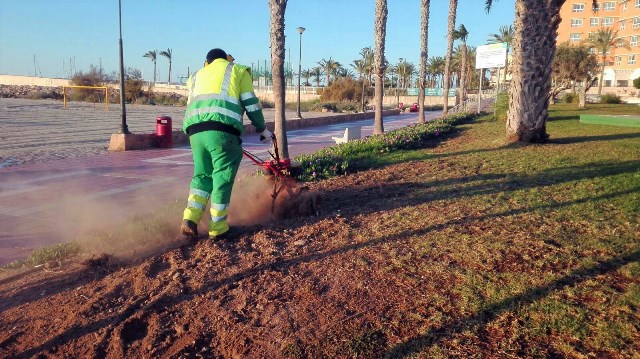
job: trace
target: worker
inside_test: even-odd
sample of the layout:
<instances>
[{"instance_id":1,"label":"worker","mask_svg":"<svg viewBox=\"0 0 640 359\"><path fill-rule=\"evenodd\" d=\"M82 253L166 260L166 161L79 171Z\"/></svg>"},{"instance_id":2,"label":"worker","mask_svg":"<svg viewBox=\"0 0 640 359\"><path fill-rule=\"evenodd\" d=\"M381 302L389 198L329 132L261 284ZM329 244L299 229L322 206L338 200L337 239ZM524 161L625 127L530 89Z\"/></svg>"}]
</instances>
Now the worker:
<instances>
[{"instance_id":1,"label":"worker","mask_svg":"<svg viewBox=\"0 0 640 359\"><path fill-rule=\"evenodd\" d=\"M272 144L272 134L266 127L261 105L254 92L250 67L233 63L233 58L228 56L222 49L214 48L207 53L204 67L191 75L186 83L189 93L183 126L183 130L189 137L193 157L194 173L191 181L187 207L184 211L181 232L188 239L198 239L197 225L201 219L210 199L211 203L208 232L210 239L219 240L232 236L227 219L233 183L242 158L241 135L244 129L243 116L244 111L260 136L260 141L265 144Z\"/></svg>"}]
</instances>

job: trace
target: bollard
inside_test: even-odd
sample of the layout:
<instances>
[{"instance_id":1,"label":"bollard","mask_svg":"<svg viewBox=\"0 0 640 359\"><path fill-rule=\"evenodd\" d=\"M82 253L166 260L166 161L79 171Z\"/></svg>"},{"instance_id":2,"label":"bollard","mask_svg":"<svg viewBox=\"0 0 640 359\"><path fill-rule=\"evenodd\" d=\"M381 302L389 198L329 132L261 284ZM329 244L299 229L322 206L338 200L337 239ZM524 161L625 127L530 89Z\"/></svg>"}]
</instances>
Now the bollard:
<instances>
[{"instance_id":1,"label":"bollard","mask_svg":"<svg viewBox=\"0 0 640 359\"><path fill-rule=\"evenodd\" d=\"M168 148L172 147L172 121L171 117L167 116L158 116L156 119L156 137L157 147L162 148Z\"/></svg>"}]
</instances>

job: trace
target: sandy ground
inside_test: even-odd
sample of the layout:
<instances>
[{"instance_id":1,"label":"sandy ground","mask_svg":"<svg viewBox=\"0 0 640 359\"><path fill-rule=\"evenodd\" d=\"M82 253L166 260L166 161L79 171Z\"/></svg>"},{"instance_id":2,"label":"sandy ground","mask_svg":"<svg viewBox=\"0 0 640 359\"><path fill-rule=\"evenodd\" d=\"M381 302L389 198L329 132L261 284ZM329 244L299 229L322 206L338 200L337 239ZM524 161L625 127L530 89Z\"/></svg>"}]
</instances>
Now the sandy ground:
<instances>
[{"instance_id":1,"label":"sandy ground","mask_svg":"<svg viewBox=\"0 0 640 359\"><path fill-rule=\"evenodd\" d=\"M0 167L94 154L106 152L111 135L121 128L120 105L109 104L109 111L106 111L104 104L71 102L65 110L62 101L1 98L0 103ZM149 133L155 131L156 116L167 115L173 119L173 129L181 128L185 107L137 105L127 105L127 123L130 131L136 133ZM271 109L265 109L264 113L267 122L273 122L275 112ZM305 113L304 117L318 117L332 114L311 112ZM287 111L286 118L291 119L296 117L295 111ZM249 122L245 116L245 123Z\"/></svg>"}]
</instances>

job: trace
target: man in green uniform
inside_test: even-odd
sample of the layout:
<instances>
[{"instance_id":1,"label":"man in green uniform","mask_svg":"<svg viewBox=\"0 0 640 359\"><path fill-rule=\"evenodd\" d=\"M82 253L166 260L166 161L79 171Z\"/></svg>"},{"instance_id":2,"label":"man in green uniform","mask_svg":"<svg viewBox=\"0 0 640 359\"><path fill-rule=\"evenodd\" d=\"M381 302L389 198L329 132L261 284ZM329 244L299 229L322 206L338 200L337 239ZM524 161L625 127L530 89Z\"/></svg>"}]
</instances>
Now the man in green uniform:
<instances>
[{"instance_id":1,"label":"man in green uniform","mask_svg":"<svg viewBox=\"0 0 640 359\"><path fill-rule=\"evenodd\" d=\"M194 174L191 182L187 208L184 210L181 231L189 240L198 238L197 225L203 215L209 200L211 201L209 228L209 239L220 240L229 235L227 216L233 183L242 157L241 136L244 129L242 117L245 111L252 124L261 135L259 140L266 144L271 144L272 134L266 127L260 103L254 92L251 73L249 67L233 63L224 51L216 48L208 52L204 67L191 75L187 82L189 94L182 131L189 135L194 165Z\"/></svg>"}]
</instances>

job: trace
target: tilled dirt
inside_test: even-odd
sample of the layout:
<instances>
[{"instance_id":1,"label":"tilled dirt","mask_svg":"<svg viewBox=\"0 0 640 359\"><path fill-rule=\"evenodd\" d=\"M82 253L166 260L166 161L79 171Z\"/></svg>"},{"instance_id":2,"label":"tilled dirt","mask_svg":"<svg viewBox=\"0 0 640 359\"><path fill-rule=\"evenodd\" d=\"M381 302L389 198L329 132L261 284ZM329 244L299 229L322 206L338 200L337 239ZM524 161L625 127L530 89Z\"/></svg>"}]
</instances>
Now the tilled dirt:
<instances>
[{"instance_id":1,"label":"tilled dirt","mask_svg":"<svg viewBox=\"0 0 640 359\"><path fill-rule=\"evenodd\" d=\"M360 229L376 223L375 208L380 199L380 188L389 178L386 171L381 170L312 185L305 193L312 198L295 204L296 208L322 194L322 209L318 216L312 211L294 214L297 218L281 221L277 224L251 227L236 239L217 243L205 240L190 245L175 239L171 250L131 263L124 263L106 256L85 257L63 264L58 270L42 271L0 286L0 357L106 357L110 358L159 357L255 358L298 357L313 352L333 357L346 355L350 352L341 345L344 337L362 336L370 355L386 346L389 335L378 330L380 321L388 321L407 309L410 289L391 282L378 270L381 263L371 263L364 272L356 262L368 260L361 255L375 245L354 234Z\"/></svg>"}]
</instances>

